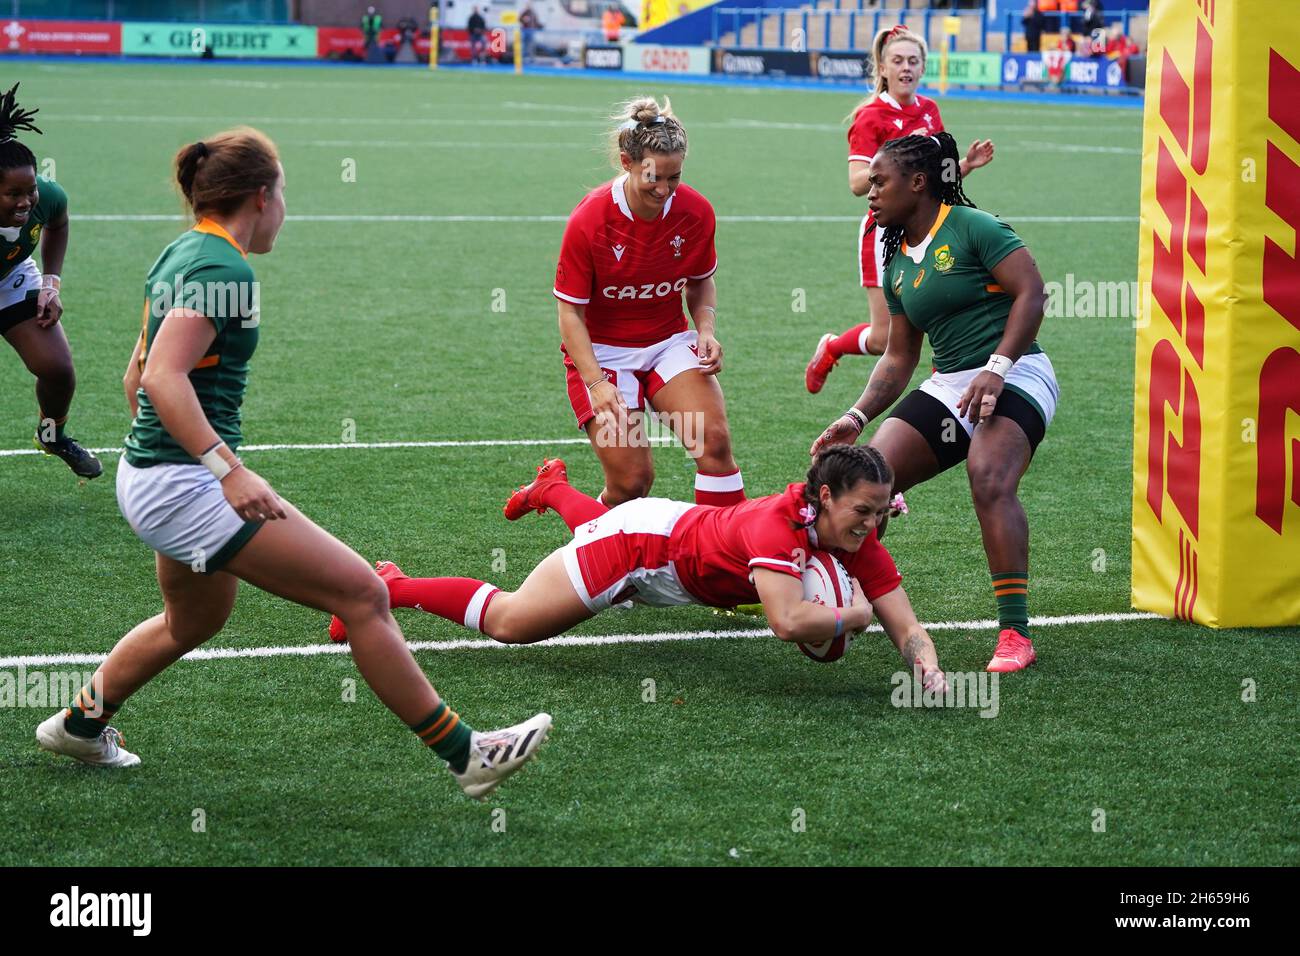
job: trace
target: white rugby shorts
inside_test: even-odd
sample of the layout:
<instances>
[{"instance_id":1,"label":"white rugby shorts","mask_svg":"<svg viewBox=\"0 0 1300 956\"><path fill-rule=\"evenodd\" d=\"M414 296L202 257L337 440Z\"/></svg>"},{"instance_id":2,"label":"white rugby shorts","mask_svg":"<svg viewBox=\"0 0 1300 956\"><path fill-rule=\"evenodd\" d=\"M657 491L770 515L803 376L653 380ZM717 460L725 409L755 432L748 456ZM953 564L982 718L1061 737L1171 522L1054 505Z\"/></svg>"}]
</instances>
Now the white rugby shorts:
<instances>
[{"instance_id":1,"label":"white rugby shorts","mask_svg":"<svg viewBox=\"0 0 1300 956\"><path fill-rule=\"evenodd\" d=\"M1045 426L1051 426L1059 396L1059 389L1051 362L1045 353L1035 353L1020 357L1006 377L1004 389L1018 394L1027 400L1041 415ZM919 386L920 390L941 401L961 424L969 437L973 432L974 424L957 413L957 404L970 382L984 369L976 368L947 373L935 372Z\"/></svg>"},{"instance_id":2,"label":"white rugby shorts","mask_svg":"<svg viewBox=\"0 0 1300 956\"><path fill-rule=\"evenodd\" d=\"M686 330L652 345L641 347L626 347L593 343L593 351L602 370L609 373L611 382L619 389L629 411L643 410L647 403L652 404L657 391L683 371L699 368L697 331ZM568 395L580 429L595 416L590 403L590 393L570 359L566 356L565 361Z\"/></svg>"},{"instance_id":3,"label":"white rugby shorts","mask_svg":"<svg viewBox=\"0 0 1300 956\"><path fill-rule=\"evenodd\" d=\"M141 468L130 465L124 454L119 460L116 478L116 492L120 510L138 537L156 551L203 573L212 573L222 568L258 530L263 522L247 522L236 513L225 498L219 480L202 464L168 463Z\"/></svg>"},{"instance_id":4,"label":"white rugby shorts","mask_svg":"<svg viewBox=\"0 0 1300 956\"><path fill-rule=\"evenodd\" d=\"M639 498L615 507L596 519L578 527L571 542L561 549L566 570L577 594L593 614L627 600L656 607L676 606L699 603L684 588L668 555L669 538L676 523L685 512L696 505L659 498Z\"/></svg>"},{"instance_id":5,"label":"white rugby shorts","mask_svg":"<svg viewBox=\"0 0 1300 956\"><path fill-rule=\"evenodd\" d=\"M23 301L31 293L40 289L42 277L42 273L30 256L15 267L0 283L0 311Z\"/></svg>"}]
</instances>

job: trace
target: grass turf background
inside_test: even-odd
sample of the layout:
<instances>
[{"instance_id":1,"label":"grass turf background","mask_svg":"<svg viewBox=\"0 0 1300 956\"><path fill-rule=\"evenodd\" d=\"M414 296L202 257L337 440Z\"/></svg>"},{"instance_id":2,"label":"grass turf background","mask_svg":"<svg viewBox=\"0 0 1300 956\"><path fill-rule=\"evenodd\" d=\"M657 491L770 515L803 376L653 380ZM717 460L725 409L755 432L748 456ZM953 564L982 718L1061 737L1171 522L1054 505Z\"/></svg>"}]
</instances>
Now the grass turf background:
<instances>
[{"instance_id":1,"label":"grass turf background","mask_svg":"<svg viewBox=\"0 0 1300 956\"><path fill-rule=\"evenodd\" d=\"M1039 629L1040 665L1001 682L1000 712L895 710L888 701L898 657L880 636L860 641L842 664L820 667L772 639L419 653L427 673L473 726L487 729L548 708L557 728L540 761L483 805L471 804L360 683L355 704L341 699L352 661L336 656L180 663L131 700L116 721L145 764L126 774L99 773L36 751L31 730L49 709L0 709L0 864L686 863L691 864L1296 864L1298 629L1215 632L1178 623L1136 621ZM565 216L586 190L609 177L601 134L612 103L646 88L624 82L392 70L25 63L21 101L40 107L44 136L27 139L69 192L74 220L63 298L80 381L70 429L90 447L116 446L129 426L119 380L138 328L145 272L182 223L85 219L180 213L167 165L177 146L242 121L275 137L287 171L288 221L272 255L256 259L264 328L244 411L248 443L338 442L349 419L363 441L572 438L550 288L563 222L383 222L382 215ZM848 327L866 314L854 259L859 204L846 193L842 121L858 94L678 85L666 88L691 135L686 177L724 216L841 216L837 222L720 222L719 326L733 439L751 494L774 492L803 473L808 442L862 389L869 362L846 358L818 397L803 392L801 371L820 332ZM365 555L395 559L410 573L475 575L510 588L566 536L554 516L506 524L499 504L545 452L562 451L576 486L596 491L600 472L587 448L539 447L250 452L247 460L291 501ZM1031 612L1048 615L1128 610L1132 321L1120 318L1049 319L1040 337L1061 379L1062 406L1022 490L1033 533ZM56 460L0 456L0 655L102 652L160 604L148 554L116 512L111 454L103 479L80 484ZM1137 216L1139 111L952 99L943 117L960 142L993 137L998 159L967 182L972 199L1016 225L1049 281L1133 281L1137 222L1033 222L1025 216ZM993 617L988 575L963 473L957 469L908 494L914 514L891 525L888 540L923 621ZM311 645L325 641L322 616L244 587L229 625L211 646ZM648 633L752 625L695 608L607 614L576 633ZM0 365L0 448L24 448L35 418L29 378L12 352ZM947 670L980 670L992 649L991 631L934 631ZM679 448L658 450L655 494L690 500L693 470ZM398 612L412 640L465 636L441 619ZM658 703L642 703L644 679L656 680ZM207 833L191 832L193 809L206 811ZM1246 677L1259 686L1255 704L1240 700ZM492 829L494 807L506 809L506 832ZM294 215L361 217L329 222L293 220ZM1095 808L1107 813L1106 832L1092 830ZM806 832L791 829L796 807L806 812Z\"/></svg>"}]
</instances>

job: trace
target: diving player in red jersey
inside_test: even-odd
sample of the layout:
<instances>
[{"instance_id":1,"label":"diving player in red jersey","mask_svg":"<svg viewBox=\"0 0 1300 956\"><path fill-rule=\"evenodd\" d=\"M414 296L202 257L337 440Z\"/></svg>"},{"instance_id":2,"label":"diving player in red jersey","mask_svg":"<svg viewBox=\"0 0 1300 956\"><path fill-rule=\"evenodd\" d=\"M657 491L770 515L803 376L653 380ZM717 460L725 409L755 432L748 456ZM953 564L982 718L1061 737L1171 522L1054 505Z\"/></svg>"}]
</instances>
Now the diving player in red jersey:
<instances>
[{"instance_id":1,"label":"diving player in red jersey","mask_svg":"<svg viewBox=\"0 0 1300 956\"><path fill-rule=\"evenodd\" d=\"M743 481L733 456L724 399L716 377L722 368L722 349L715 335L716 289L712 276L717 267L714 212L708 200L680 180L688 143L685 130L669 109L648 98L633 100L620 109L612 140L623 174L589 193L576 207L565 230L554 284L570 402L580 427L586 431L604 471L605 486L599 498L609 508L648 493L654 480L653 458L645 433L646 406L663 416L696 462L695 499L700 504L728 505L744 500ZM506 517L514 521L527 512L518 493L505 506ZM696 326L689 331L683 305Z\"/></svg>"},{"instance_id":2,"label":"diving player in red jersey","mask_svg":"<svg viewBox=\"0 0 1300 956\"><path fill-rule=\"evenodd\" d=\"M873 43L873 60L877 73L873 93L855 109L848 137L849 187L854 196L865 196L870 187L869 170L871 160L885 142L911 135L933 136L944 129L937 102L916 93L925 70L927 50L925 39L900 25L879 32ZM820 392L831 369L843 355L883 355L888 339L890 320L880 283L882 230L877 229L869 210L861 222L858 238L860 284L867 289L870 320L839 334L823 334L805 371L805 385L810 394ZM991 140L973 142L960 164L961 176L992 161L994 150Z\"/></svg>"},{"instance_id":3,"label":"diving player in red jersey","mask_svg":"<svg viewBox=\"0 0 1300 956\"><path fill-rule=\"evenodd\" d=\"M775 635L786 642L819 643L868 626L874 614L909 666L919 663L926 687L946 687L932 641L915 616L892 558L875 535L879 520L888 512L893 474L881 453L868 446L836 445L816 456L805 482L790 485L784 492L720 508L642 497L610 509L567 484L562 462L528 487L528 507L544 506L557 510L575 537L541 562L516 592L505 592L486 582L468 578L409 578L391 562L379 562L376 569L387 584L392 607L415 607L510 644L534 643L558 635L610 607L628 601L661 607L691 604L728 608L759 601ZM831 552L854 578L853 605L839 610L803 600L802 564L813 548ZM345 626L335 617L329 626L332 640L346 640Z\"/></svg>"}]
</instances>

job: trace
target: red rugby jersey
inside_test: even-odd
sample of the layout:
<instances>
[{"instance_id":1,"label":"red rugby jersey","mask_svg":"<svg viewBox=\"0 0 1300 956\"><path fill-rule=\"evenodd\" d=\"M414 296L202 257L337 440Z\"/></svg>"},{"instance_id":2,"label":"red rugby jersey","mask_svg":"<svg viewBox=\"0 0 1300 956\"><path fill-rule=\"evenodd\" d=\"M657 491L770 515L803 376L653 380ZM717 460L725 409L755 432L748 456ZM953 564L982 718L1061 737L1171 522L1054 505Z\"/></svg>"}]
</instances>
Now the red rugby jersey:
<instances>
[{"instance_id":1,"label":"red rugby jersey","mask_svg":"<svg viewBox=\"0 0 1300 956\"><path fill-rule=\"evenodd\" d=\"M730 607L760 600L751 578L755 567L780 572L802 580L801 559L817 546L814 532L803 525L812 515L803 499L804 483L790 484L785 492L753 499L728 507L697 506L683 514L674 527L669 540L669 556L684 587L707 606ZM872 531L858 551L852 553L837 549L830 551L860 583L868 599L872 601L896 589L902 581L892 558Z\"/></svg>"},{"instance_id":2,"label":"red rugby jersey","mask_svg":"<svg viewBox=\"0 0 1300 956\"><path fill-rule=\"evenodd\" d=\"M934 100L918 95L910 106L902 106L887 93L883 93L858 110L848 131L849 161L870 161L885 142L910 135L933 135L944 129L937 104Z\"/></svg>"},{"instance_id":3,"label":"red rugby jersey","mask_svg":"<svg viewBox=\"0 0 1300 956\"><path fill-rule=\"evenodd\" d=\"M650 223L635 216L629 208L623 187L626 174L590 192L571 213L563 238L553 292L557 298L586 307L585 320L593 343L630 347L649 346L687 329L682 296L688 279L708 279L716 270L715 217L711 203L688 185L680 184L665 204L662 214Z\"/></svg>"}]
</instances>

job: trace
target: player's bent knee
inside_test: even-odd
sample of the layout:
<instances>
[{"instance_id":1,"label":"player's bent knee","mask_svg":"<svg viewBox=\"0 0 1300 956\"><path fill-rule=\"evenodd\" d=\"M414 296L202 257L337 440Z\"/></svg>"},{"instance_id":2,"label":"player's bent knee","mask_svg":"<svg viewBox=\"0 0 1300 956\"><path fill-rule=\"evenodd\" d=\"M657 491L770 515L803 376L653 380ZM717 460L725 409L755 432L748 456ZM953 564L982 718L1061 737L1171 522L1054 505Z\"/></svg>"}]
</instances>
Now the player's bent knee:
<instances>
[{"instance_id":1,"label":"player's bent knee","mask_svg":"<svg viewBox=\"0 0 1300 956\"><path fill-rule=\"evenodd\" d=\"M648 469L609 478L606 485L605 504L612 507L625 502L647 496L653 484L654 476L653 469Z\"/></svg>"},{"instance_id":2,"label":"player's bent knee","mask_svg":"<svg viewBox=\"0 0 1300 956\"><path fill-rule=\"evenodd\" d=\"M31 373L42 383L48 386L64 389L70 389L75 387L75 369L70 358L61 359L57 358L40 361L28 367Z\"/></svg>"},{"instance_id":3,"label":"player's bent knee","mask_svg":"<svg viewBox=\"0 0 1300 956\"><path fill-rule=\"evenodd\" d=\"M977 508L995 507L1008 499L1015 499L1017 492L1017 481L1005 468L990 465L970 468L969 475L972 500Z\"/></svg>"},{"instance_id":4,"label":"player's bent knee","mask_svg":"<svg viewBox=\"0 0 1300 956\"><path fill-rule=\"evenodd\" d=\"M195 614L191 611L185 610L178 611L168 605L165 610L165 619L168 631L174 641L186 650L196 648L218 634L222 630L230 612L218 614Z\"/></svg>"},{"instance_id":5,"label":"player's bent knee","mask_svg":"<svg viewBox=\"0 0 1300 956\"><path fill-rule=\"evenodd\" d=\"M725 468L731 464L732 458L731 438L728 423L724 420L719 422L710 422L705 425L703 433L703 453L700 460L702 466L707 463L718 468Z\"/></svg>"},{"instance_id":6,"label":"player's bent knee","mask_svg":"<svg viewBox=\"0 0 1300 956\"><path fill-rule=\"evenodd\" d=\"M358 575L354 581L349 581L340 599L341 607L333 612L344 620L350 622L359 618L382 617L390 612L390 597L387 586L383 580L376 575L369 574Z\"/></svg>"}]
</instances>

